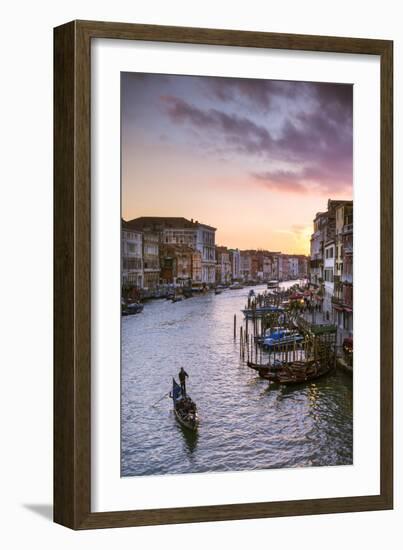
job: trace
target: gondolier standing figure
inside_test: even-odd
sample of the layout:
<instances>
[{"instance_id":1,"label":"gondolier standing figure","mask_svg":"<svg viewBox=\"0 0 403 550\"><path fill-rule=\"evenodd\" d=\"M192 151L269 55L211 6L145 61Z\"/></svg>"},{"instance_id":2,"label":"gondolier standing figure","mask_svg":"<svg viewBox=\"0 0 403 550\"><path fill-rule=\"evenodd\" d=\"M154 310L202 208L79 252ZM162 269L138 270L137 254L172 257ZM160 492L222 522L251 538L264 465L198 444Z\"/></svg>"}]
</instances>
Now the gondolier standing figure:
<instances>
[{"instance_id":1,"label":"gondolier standing figure","mask_svg":"<svg viewBox=\"0 0 403 550\"><path fill-rule=\"evenodd\" d=\"M186 377L190 377L189 376L182 366L179 372L179 377L182 393L185 398L186 395Z\"/></svg>"}]
</instances>

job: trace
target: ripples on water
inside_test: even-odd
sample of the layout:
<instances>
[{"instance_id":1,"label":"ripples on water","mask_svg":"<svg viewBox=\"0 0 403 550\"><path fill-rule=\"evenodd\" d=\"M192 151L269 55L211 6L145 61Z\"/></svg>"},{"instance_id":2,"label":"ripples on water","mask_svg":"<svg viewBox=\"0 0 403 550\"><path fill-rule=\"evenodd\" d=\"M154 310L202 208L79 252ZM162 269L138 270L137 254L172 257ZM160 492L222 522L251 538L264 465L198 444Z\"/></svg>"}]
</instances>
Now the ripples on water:
<instances>
[{"instance_id":1,"label":"ripples on water","mask_svg":"<svg viewBox=\"0 0 403 550\"><path fill-rule=\"evenodd\" d=\"M146 304L143 313L122 319L121 473L125 476L177 473L352 464L352 380L349 376L336 372L309 384L290 387L272 386L239 361L239 344L233 342L233 314L237 314L238 325L242 316L240 310L245 304L249 289L239 290L227 290L218 296L212 293L175 303L165 300L156 300ZM171 381L182 365L189 374L187 385L188 392L196 402L201 419L198 434L189 433L178 424L173 414L171 400L167 397L155 406L150 406L171 389Z\"/></svg>"}]
</instances>

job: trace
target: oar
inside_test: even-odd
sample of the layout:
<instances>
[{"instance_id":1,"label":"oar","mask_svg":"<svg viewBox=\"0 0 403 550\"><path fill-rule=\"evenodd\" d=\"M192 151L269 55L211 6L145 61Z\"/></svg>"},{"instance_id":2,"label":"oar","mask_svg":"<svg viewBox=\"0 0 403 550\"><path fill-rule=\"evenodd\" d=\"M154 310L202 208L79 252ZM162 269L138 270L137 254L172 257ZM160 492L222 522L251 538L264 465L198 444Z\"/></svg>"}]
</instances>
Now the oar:
<instances>
[{"instance_id":1,"label":"oar","mask_svg":"<svg viewBox=\"0 0 403 550\"><path fill-rule=\"evenodd\" d=\"M154 407L167 396L168 396L170 392L168 392L162 396L157 402L152 405L152 407Z\"/></svg>"}]
</instances>

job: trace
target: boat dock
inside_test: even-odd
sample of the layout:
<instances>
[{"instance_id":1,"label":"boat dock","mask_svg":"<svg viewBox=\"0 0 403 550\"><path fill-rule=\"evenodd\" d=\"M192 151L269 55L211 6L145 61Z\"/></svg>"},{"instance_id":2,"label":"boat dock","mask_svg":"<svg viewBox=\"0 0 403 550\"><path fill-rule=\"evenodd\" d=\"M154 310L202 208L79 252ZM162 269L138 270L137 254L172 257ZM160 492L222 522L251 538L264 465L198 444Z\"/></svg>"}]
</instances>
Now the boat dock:
<instances>
[{"instance_id":1,"label":"boat dock","mask_svg":"<svg viewBox=\"0 0 403 550\"><path fill-rule=\"evenodd\" d=\"M352 372L352 368L338 355L337 340L337 328L334 324L310 321L304 316L307 293L306 289L294 287L285 291L269 292L249 296L246 307L242 311L244 319L239 328L239 355L242 362L259 373L261 377L280 383L297 383L317 378L331 372L335 367L344 365L345 372ZM234 338L236 338L236 323L234 319Z\"/></svg>"}]
</instances>

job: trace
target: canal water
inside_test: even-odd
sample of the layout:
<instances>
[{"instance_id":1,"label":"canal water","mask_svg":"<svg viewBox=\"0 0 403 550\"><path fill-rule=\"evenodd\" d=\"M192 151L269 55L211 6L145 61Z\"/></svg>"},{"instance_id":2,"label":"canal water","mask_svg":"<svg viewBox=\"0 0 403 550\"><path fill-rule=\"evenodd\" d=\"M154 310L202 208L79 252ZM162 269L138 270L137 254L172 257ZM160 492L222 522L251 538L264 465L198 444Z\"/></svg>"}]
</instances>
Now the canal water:
<instances>
[{"instance_id":1,"label":"canal water","mask_svg":"<svg viewBox=\"0 0 403 550\"><path fill-rule=\"evenodd\" d=\"M121 476L134 476L204 472L353 464L352 378L339 371L307 384L285 387L272 385L239 361L239 339L233 342L233 315L237 315L238 326L250 287L240 290L225 290L219 295L209 293L175 303L167 300L156 300L146 303L142 314L122 318ZM183 365L188 374L187 391L197 404L200 417L198 433L190 433L178 424L172 411L172 400L166 397L153 407L156 401L171 390L172 379ZM254 290L261 292L266 288L258 285Z\"/></svg>"}]
</instances>

